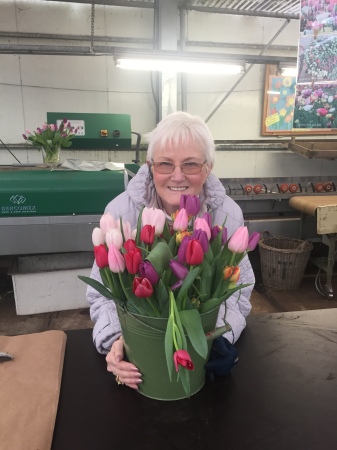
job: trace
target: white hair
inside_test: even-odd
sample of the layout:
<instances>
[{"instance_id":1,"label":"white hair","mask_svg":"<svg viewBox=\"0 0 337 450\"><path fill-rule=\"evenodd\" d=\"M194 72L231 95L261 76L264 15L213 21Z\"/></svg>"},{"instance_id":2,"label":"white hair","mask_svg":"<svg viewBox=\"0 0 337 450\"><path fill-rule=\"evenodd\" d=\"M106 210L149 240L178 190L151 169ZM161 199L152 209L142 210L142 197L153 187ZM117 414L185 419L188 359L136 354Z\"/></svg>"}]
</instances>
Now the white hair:
<instances>
[{"instance_id":1,"label":"white hair","mask_svg":"<svg viewBox=\"0 0 337 450\"><path fill-rule=\"evenodd\" d=\"M144 136L146 141L148 142L147 159L149 161L153 160L154 151L160 149L165 150L165 147L169 147L173 146L177 147L184 144L191 139L199 146L203 152L206 163L209 167L213 166L215 155L215 146L213 138L208 127L204 121L198 116L183 112L177 112L169 115L160 121L154 130Z\"/></svg>"}]
</instances>

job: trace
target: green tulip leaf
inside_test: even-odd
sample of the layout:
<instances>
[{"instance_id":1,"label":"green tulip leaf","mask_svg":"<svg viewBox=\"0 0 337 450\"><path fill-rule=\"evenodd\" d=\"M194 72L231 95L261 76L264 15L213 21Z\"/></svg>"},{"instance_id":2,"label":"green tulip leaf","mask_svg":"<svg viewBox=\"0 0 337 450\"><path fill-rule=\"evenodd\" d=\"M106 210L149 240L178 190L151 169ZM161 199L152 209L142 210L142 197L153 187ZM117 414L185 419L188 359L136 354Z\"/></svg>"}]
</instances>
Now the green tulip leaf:
<instances>
[{"instance_id":1,"label":"green tulip leaf","mask_svg":"<svg viewBox=\"0 0 337 450\"><path fill-rule=\"evenodd\" d=\"M167 365L170 381L172 381L173 361L173 327L174 323L172 314L169 318L168 320L165 335L165 353Z\"/></svg>"},{"instance_id":2,"label":"green tulip leaf","mask_svg":"<svg viewBox=\"0 0 337 450\"><path fill-rule=\"evenodd\" d=\"M182 285L179 290L179 292L176 299L177 305L181 305L181 303L186 295L188 290L191 286L196 278L199 274L201 270L201 266L196 266L198 267L193 268L187 275Z\"/></svg>"},{"instance_id":3,"label":"green tulip leaf","mask_svg":"<svg viewBox=\"0 0 337 450\"><path fill-rule=\"evenodd\" d=\"M169 267L169 260L174 258L167 244L163 242L158 242L153 249L147 256L146 258L152 265L155 269L159 276L162 276L165 270Z\"/></svg>"},{"instance_id":4,"label":"green tulip leaf","mask_svg":"<svg viewBox=\"0 0 337 450\"><path fill-rule=\"evenodd\" d=\"M202 358L206 359L208 352L208 348L204 333L200 316L198 310L194 309L188 310L183 310L179 312L180 320L186 331L192 345L195 350Z\"/></svg>"},{"instance_id":5,"label":"green tulip leaf","mask_svg":"<svg viewBox=\"0 0 337 450\"><path fill-rule=\"evenodd\" d=\"M96 280L93 279L89 277L78 275L78 278L86 283L92 287L101 294L105 297L109 299L115 300L110 291L102 284Z\"/></svg>"}]
</instances>

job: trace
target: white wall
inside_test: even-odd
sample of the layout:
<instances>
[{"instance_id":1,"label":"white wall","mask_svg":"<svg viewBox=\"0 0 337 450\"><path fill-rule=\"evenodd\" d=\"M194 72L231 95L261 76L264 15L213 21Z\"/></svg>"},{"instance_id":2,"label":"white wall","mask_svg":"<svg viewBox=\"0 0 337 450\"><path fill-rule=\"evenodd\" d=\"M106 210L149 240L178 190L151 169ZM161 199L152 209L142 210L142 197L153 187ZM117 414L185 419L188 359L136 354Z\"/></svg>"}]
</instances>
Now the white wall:
<instances>
[{"instance_id":1,"label":"white wall","mask_svg":"<svg viewBox=\"0 0 337 450\"><path fill-rule=\"evenodd\" d=\"M87 56L6 55L0 53L0 139L7 144L24 144L22 134L26 128L32 130L46 120L46 113L51 111L103 113L126 113L131 115L132 130L143 134L155 127L155 105L151 88L151 75L146 72L123 71L114 67L113 57L109 55ZM0 31L8 31L81 35L91 36L91 5L56 2L38 2L31 0L0 1ZM215 140L249 140L271 139L260 136L264 85L264 65L255 65L231 95L211 118L208 123ZM214 42L267 44L284 23L285 19L277 19L188 12L187 36L189 40ZM121 37L152 38L153 10L149 9L114 7L96 5L95 35ZM240 76L209 76L187 75L187 108L190 113L197 114L206 120ZM272 176L281 169L288 170L283 156L273 156L268 152L219 152L217 170L222 177L222 167L232 167L237 177L252 176L252 167L257 174L264 169L272 172L264 175ZM78 152L70 150L62 151L62 159L70 158L127 161L134 159L134 152ZM327 164L311 160L304 163L304 158L293 155L290 161L291 170L297 171L332 170L337 171L335 162ZM293 19L273 44L297 46L299 22ZM0 38L0 43L48 45L91 45L87 42L50 40L45 41L9 38ZM35 150L12 150L22 163L42 162L42 156ZM233 53L250 53L246 50L190 47L185 50ZM16 163L9 153L0 149L0 164ZM133 48L137 44L127 44Z\"/></svg>"}]
</instances>

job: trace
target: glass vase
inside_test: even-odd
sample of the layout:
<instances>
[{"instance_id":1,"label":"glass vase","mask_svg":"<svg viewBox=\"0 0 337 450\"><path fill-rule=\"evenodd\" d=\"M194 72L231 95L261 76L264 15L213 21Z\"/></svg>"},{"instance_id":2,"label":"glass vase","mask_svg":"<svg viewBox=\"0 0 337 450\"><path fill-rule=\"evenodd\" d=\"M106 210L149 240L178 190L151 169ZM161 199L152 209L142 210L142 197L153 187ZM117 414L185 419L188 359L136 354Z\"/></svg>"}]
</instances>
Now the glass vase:
<instances>
[{"instance_id":1,"label":"glass vase","mask_svg":"<svg viewBox=\"0 0 337 450\"><path fill-rule=\"evenodd\" d=\"M43 160L44 164L48 167L55 168L59 164L60 154L61 147L59 146L52 149L47 149L43 148Z\"/></svg>"}]
</instances>

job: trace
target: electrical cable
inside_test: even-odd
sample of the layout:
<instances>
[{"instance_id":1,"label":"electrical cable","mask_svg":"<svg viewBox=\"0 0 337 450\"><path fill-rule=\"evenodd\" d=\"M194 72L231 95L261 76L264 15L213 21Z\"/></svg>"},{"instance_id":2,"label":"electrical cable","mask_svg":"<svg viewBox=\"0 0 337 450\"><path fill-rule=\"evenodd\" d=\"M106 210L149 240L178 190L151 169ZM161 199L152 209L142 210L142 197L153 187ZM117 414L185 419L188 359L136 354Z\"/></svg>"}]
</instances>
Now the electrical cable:
<instances>
[{"instance_id":1,"label":"electrical cable","mask_svg":"<svg viewBox=\"0 0 337 450\"><path fill-rule=\"evenodd\" d=\"M16 162L17 160L20 165L21 163L16 157L4 143L0 138L0 141L2 144L7 150L16 160Z\"/></svg>"}]
</instances>

